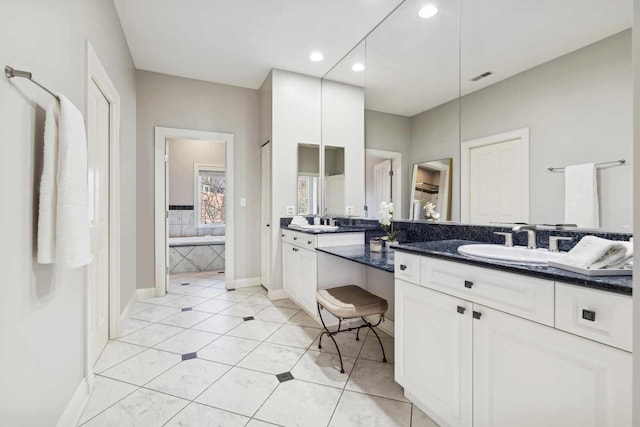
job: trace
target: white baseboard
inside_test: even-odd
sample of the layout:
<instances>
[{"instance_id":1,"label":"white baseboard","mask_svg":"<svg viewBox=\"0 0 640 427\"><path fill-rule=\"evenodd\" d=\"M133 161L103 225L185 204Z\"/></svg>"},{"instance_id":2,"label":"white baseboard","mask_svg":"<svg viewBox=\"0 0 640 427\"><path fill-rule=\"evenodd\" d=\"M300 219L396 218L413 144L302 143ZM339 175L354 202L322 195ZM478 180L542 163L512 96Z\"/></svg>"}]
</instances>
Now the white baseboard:
<instances>
[{"instance_id":1,"label":"white baseboard","mask_svg":"<svg viewBox=\"0 0 640 427\"><path fill-rule=\"evenodd\" d=\"M132 294L127 304L121 314L117 328L119 328L113 332L111 339L117 338L121 336L122 326L128 319L137 302L138 298L138 291L141 289L137 289Z\"/></svg>"},{"instance_id":2,"label":"white baseboard","mask_svg":"<svg viewBox=\"0 0 640 427\"><path fill-rule=\"evenodd\" d=\"M384 332L393 337L395 336L394 331L394 321L387 319L385 319L378 327L378 329L382 330ZM373 324L377 323L379 318L377 315L375 316L366 316L366 319Z\"/></svg>"},{"instance_id":3,"label":"white baseboard","mask_svg":"<svg viewBox=\"0 0 640 427\"><path fill-rule=\"evenodd\" d=\"M78 386L71 399L57 423L55 427L76 427L88 401L89 397L89 386L85 378L83 378Z\"/></svg>"},{"instance_id":4,"label":"white baseboard","mask_svg":"<svg viewBox=\"0 0 640 427\"><path fill-rule=\"evenodd\" d=\"M156 296L156 289L155 287L151 287L149 288L140 288L136 289L136 292L137 300L152 298Z\"/></svg>"},{"instance_id":5,"label":"white baseboard","mask_svg":"<svg viewBox=\"0 0 640 427\"><path fill-rule=\"evenodd\" d=\"M226 281L227 287L229 289L234 289L246 287L261 285L261 277L251 277L248 278L229 280Z\"/></svg>"},{"instance_id":6,"label":"white baseboard","mask_svg":"<svg viewBox=\"0 0 640 427\"><path fill-rule=\"evenodd\" d=\"M269 290L268 293L268 298L271 300L276 300L285 299L289 297L285 290L283 289L279 289L275 290Z\"/></svg>"}]
</instances>

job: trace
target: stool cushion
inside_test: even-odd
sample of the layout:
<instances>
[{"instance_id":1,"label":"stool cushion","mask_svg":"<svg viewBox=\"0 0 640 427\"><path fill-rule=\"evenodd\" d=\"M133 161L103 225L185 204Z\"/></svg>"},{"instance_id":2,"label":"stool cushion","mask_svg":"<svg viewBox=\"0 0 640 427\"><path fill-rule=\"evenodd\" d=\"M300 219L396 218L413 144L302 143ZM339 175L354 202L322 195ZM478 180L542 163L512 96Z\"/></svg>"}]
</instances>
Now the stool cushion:
<instances>
[{"instance_id":1,"label":"stool cushion","mask_svg":"<svg viewBox=\"0 0 640 427\"><path fill-rule=\"evenodd\" d=\"M336 317L345 318L353 318L376 314L382 315L388 310L388 304L386 300L375 295L355 285L350 285L339 287L321 290L317 292L317 302Z\"/></svg>"}]
</instances>

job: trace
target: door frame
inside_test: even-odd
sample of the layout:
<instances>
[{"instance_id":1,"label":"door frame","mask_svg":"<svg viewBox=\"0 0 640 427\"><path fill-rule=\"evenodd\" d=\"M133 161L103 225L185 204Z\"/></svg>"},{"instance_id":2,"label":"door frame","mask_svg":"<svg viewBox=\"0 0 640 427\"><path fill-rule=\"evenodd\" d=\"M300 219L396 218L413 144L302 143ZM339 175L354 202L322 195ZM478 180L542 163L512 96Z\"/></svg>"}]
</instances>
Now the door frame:
<instances>
[{"instance_id":1,"label":"door frame","mask_svg":"<svg viewBox=\"0 0 640 427\"><path fill-rule=\"evenodd\" d=\"M465 141L461 143L461 153L460 172L461 180L460 184L461 202L461 222L469 222L470 216L470 205L469 201L470 193L470 153L472 149L518 139L520 140L523 148L521 151L522 155L521 160L521 190L523 206L522 211L526 213L526 217L525 222L529 220L530 205L529 192L530 170L529 162L530 130L529 126L522 128L497 134L471 140Z\"/></svg>"},{"instance_id":2,"label":"door frame","mask_svg":"<svg viewBox=\"0 0 640 427\"><path fill-rule=\"evenodd\" d=\"M120 154L120 114L121 104L119 93L111 80L89 40L87 40L85 48L86 52L85 99L85 125L88 129L89 85L94 82L109 103L110 122L109 129L109 220L109 312L109 339L117 338L121 331L120 292ZM93 369L89 362L90 358L89 336L90 326L89 322L90 316L91 300L88 287L87 269L85 268L85 370L88 379Z\"/></svg>"},{"instance_id":3,"label":"door frame","mask_svg":"<svg viewBox=\"0 0 640 427\"><path fill-rule=\"evenodd\" d=\"M211 141L225 141L225 157L226 179L225 197L231 201L226 204L225 221L225 282L228 289L235 279L235 249L234 240L235 206L234 177L234 135L230 133L163 127L155 126L154 161L155 191L154 205L155 265L155 296L162 296L166 294L168 261L167 257L168 247L168 212L166 164L168 160L167 147L167 139L185 139Z\"/></svg>"},{"instance_id":4,"label":"door frame","mask_svg":"<svg viewBox=\"0 0 640 427\"><path fill-rule=\"evenodd\" d=\"M392 161L393 180L392 191L392 198L394 205L394 219L399 219L403 218L402 213L403 215L402 176L402 154L399 152L365 148L365 163L367 157L370 156L378 157ZM377 212L378 207L375 208Z\"/></svg>"}]
</instances>

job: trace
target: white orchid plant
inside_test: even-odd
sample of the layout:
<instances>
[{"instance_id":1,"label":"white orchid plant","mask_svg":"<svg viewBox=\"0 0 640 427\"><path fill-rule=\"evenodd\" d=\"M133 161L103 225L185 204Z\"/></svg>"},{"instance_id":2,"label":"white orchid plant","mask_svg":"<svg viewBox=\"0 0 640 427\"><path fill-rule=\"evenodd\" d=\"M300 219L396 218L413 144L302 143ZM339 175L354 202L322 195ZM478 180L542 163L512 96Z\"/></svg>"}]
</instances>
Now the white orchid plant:
<instances>
[{"instance_id":1,"label":"white orchid plant","mask_svg":"<svg viewBox=\"0 0 640 427\"><path fill-rule=\"evenodd\" d=\"M436 205L431 202L426 202L423 208L425 212L426 218L432 220L437 221L440 219L440 215L436 210Z\"/></svg>"},{"instance_id":2,"label":"white orchid plant","mask_svg":"<svg viewBox=\"0 0 640 427\"><path fill-rule=\"evenodd\" d=\"M394 229L393 210L393 202L386 202L382 201L380 207L378 214L379 218L379 223L381 224L382 228L387 234L389 241L395 241L395 237L396 233Z\"/></svg>"}]
</instances>

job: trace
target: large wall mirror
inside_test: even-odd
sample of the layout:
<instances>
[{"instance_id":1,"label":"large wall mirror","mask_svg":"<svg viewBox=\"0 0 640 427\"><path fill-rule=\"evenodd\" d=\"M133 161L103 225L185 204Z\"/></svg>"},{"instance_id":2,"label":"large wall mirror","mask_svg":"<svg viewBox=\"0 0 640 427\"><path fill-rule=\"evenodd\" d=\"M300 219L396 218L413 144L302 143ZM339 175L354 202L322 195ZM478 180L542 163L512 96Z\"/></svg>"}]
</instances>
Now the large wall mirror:
<instances>
[{"instance_id":1,"label":"large wall mirror","mask_svg":"<svg viewBox=\"0 0 640 427\"><path fill-rule=\"evenodd\" d=\"M297 157L298 161L297 170L297 215L316 215L320 213L320 149L319 145L305 144L298 144Z\"/></svg>"}]
</instances>

